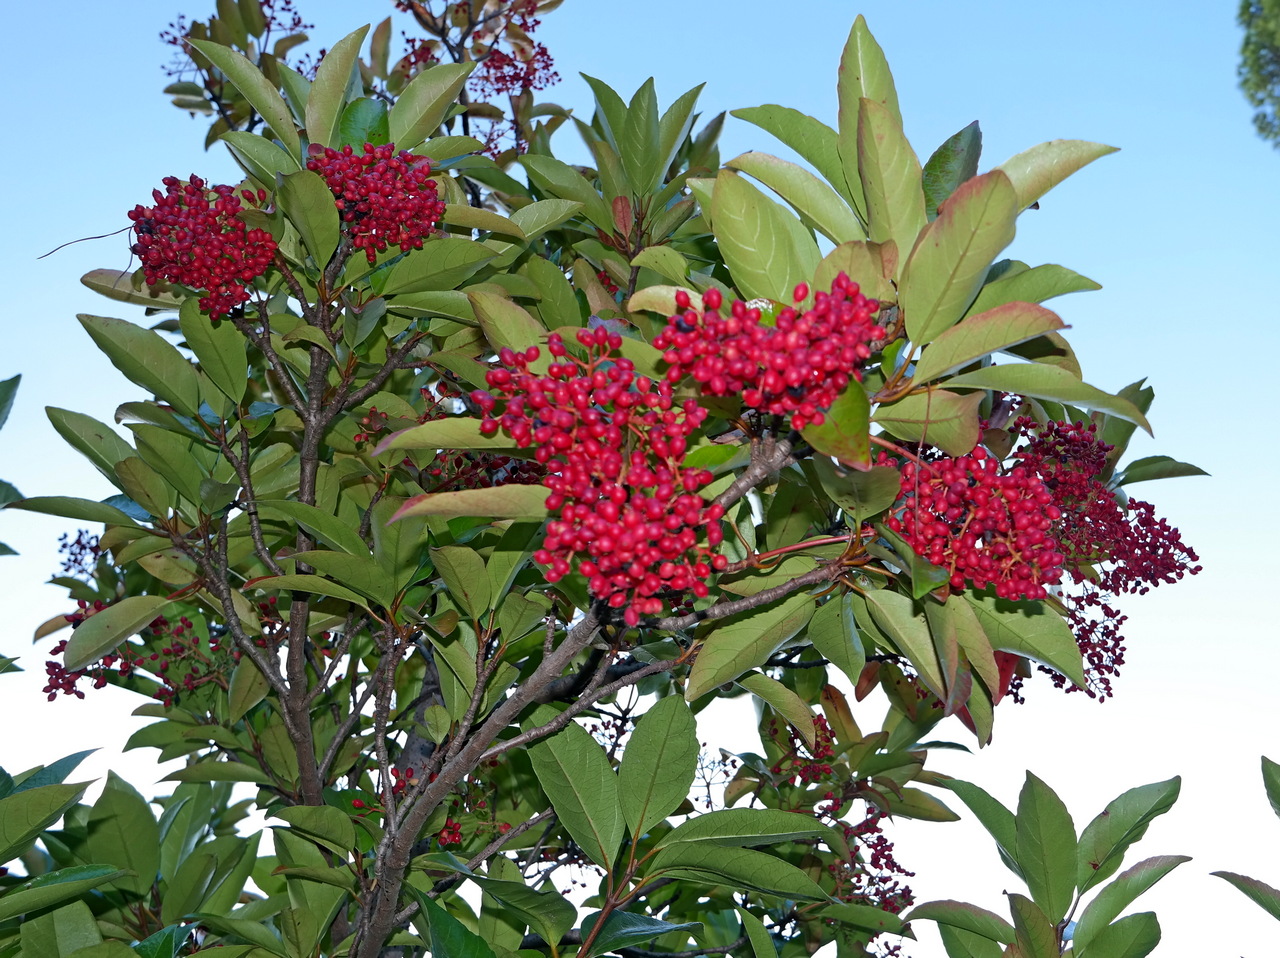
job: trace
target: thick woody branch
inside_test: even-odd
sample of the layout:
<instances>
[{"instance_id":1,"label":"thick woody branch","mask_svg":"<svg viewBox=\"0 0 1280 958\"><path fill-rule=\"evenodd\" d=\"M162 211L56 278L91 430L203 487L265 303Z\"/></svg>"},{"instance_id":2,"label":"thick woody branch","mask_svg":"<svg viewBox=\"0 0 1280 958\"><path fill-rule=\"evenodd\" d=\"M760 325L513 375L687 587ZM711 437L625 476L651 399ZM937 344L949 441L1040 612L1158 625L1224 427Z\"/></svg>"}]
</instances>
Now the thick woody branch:
<instances>
[{"instance_id":1,"label":"thick woody branch","mask_svg":"<svg viewBox=\"0 0 1280 958\"><path fill-rule=\"evenodd\" d=\"M700 622L719 619L766 605L801 589L833 581L841 574L841 566L832 562L805 573L787 582L740 599L715 604L706 609L683 616L673 616L641 623L642 627L664 631L679 631L690 628Z\"/></svg>"}]
</instances>

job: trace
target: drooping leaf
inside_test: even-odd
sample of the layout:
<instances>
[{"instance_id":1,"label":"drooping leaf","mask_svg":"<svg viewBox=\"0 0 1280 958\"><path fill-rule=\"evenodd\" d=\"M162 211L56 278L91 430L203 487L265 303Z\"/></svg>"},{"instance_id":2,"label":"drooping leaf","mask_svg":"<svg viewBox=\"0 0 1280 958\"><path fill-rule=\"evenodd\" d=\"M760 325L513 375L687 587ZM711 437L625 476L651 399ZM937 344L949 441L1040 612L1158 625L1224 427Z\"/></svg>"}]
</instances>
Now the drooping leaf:
<instances>
[{"instance_id":1,"label":"drooping leaf","mask_svg":"<svg viewBox=\"0 0 1280 958\"><path fill-rule=\"evenodd\" d=\"M838 596L830 599L816 610L808 626L807 635L815 650L843 672L851 683L857 684L865 664L865 650L858 634L849 602L844 597Z\"/></svg>"},{"instance_id":2,"label":"drooping leaf","mask_svg":"<svg viewBox=\"0 0 1280 958\"><path fill-rule=\"evenodd\" d=\"M1280 921L1280 890L1272 887L1261 881L1239 874L1226 871L1216 871L1210 874L1224 879L1234 886L1276 919Z\"/></svg>"},{"instance_id":3,"label":"drooping leaf","mask_svg":"<svg viewBox=\"0 0 1280 958\"><path fill-rule=\"evenodd\" d=\"M699 748L695 721L686 703L678 696L663 697L642 716L629 740L618 770L619 796L623 815L633 838L637 840L676 809L687 797L695 775Z\"/></svg>"},{"instance_id":4,"label":"drooping leaf","mask_svg":"<svg viewBox=\"0 0 1280 958\"><path fill-rule=\"evenodd\" d=\"M602 748L584 728L571 722L562 730L530 746L527 752L540 784L549 797L561 823L587 855L605 870L610 868L623 836L624 822L619 799L618 780ZM536 710L525 726L531 728L549 722L559 714L557 710L544 706Z\"/></svg>"},{"instance_id":5,"label":"drooping leaf","mask_svg":"<svg viewBox=\"0 0 1280 958\"><path fill-rule=\"evenodd\" d=\"M1144 958L1156 948L1161 939L1161 932L1155 912L1143 912L1125 916L1104 929L1093 939L1087 952L1081 952L1096 958Z\"/></svg>"},{"instance_id":6,"label":"drooping leaf","mask_svg":"<svg viewBox=\"0 0 1280 958\"><path fill-rule=\"evenodd\" d=\"M995 913L974 905L951 900L938 900L924 903L916 906L902 918L906 921L928 920L962 929L1003 944L1013 944L1015 940L1015 930L1009 923Z\"/></svg>"},{"instance_id":7,"label":"drooping leaf","mask_svg":"<svg viewBox=\"0 0 1280 958\"><path fill-rule=\"evenodd\" d=\"M95 269L81 276L81 283L90 289L112 300L157 309L177 309L182 300L169 291L167 284L143 285L136 289L133 284L133 274L126 271L107 269ZM261 137L253 136L258 141Z\"/></svg>"},{"instance_id":8,"label":"drooping leaf","mask_svg":"<svg viewBox=\"0 0 1280 958\"><path fill-rule=\"evenodd\" d=\"M743 908L739 907L735 909L741 920L744 933L748 939L754 958L778 958L778 953L771 936L761 920Z\"/></svg>"},{"instance_id":9,"label":"drooping leaf","mask_svg":"<svg viewBox=\"0 0 1280 958\"><path fill-rule=\"evenodd\" d=\"M20 915L39 912L64 902L76 899L92 889L125 876L125 871L108 865L83 865L59 869L46 873L7 890L0 898L0 921L5 921Z\"/></svg>"},{"instance_id":10,"label":"drooping leaf","mask_svg":"<svg viewBox=\"0 0 1280 958\"><path fill-rule=\"evenodd\" d=\"M606 919L603 926L591 947L580 952L578 958L615 953L622 949L636 946L672 932L684 931L701 927L701 922L672 923L645 915L615 909ZM591 933L600 918L600 911L587 916L582 923L582 934L584 938Z\"/></svg>"},{"instance_id":11,"label":"drooping leaf","mask_svg":"<svg viewBox=\"0 0 1280 958\"><path fill-rule=\"evenodd\" d=\"M1200 468L1192 464L1178 461L1166 456L1152 456L1136 460L1128 464L1114 480L1114 485L1119 486L1158 479L1204 475L1210 475Z\"/></svg>"},{"instance_id":12,"label":"drooping leaf","mask_svg":"<svg viewBox=\"0 0 1280 958\"><path fill-rule=\"evenodd\" d=\"M803 593L797 593L771 604L713 622L691 671L685 690L685 700L692 702L717 686L734 680L743 673L760 665L807 623L814 609L813 597Z\"/></svg>"},{"instance_id":13,"label":"drooping leaf","mask_svg":"<svg viewBox=\"0 0 1280 958\"><path fill-rule=\"evenodd\" d=\"M1012 302L967 318L943 332L925 349L913 373L913 380L922 384L941 377L985 356L1064 327L1060 318L1050 310L1030 303Z\"/></svg>"},{"instance_id":14,"label":"drooping leaf","mask_svg":"<svg viewBox=\"0 0 1280 958\"><path fill-rule=\"evenodd\" d=\"M800 735L803 740L812 748L815 740L815 731L813 715L809 707L797 693L781 683L760 672L752 672L737 679L736 683L758 697L772 708L790 724Z\"/></svg>"},{"instance_id":15,"label":"drooping leaf","mask_svg":"<svg viewBox=\"0 0 1280 958\"><path fill-rule=\"evenodd\" d=\"M0 864L7 863L23 853L41 832L59 819L65 811L78 801L89 784L48 785L19 792L0 800Z\"/></svg>"},{"instance_id":16,"label":"drooping leaf","mask_svg":"<svg viewBox=\"0 0 1280 958\"><path fill-rule=\"evenodd\" d=\"M140 897L148 894L157 877L160 859L158 826L154 814L139 792L110 771L104 789L88 815L85 854L90 860L130 871L132 875L115 880L115 886Z\"/></svg>"},{"instance_id":17,"label":"drooping leaf","mask_svg":"<svg viewBox=\"0 0 1280 958\"><path fill-rule=\"evenodd\" d=\"M1056 670L1082 688L1086 684L1080 651L1069 627L1061 617L1039 602L1011 602L988 595L978 596L966 591L965 599L972 607L994 650L1010 652L1029 658Z\"/></svg>"},{"instance_id":18,"label":"drooping leaf","mask_svg":"<svg viewBox=\"0 0 1280 958\"><path fill-rule=\"evenodd\" d=\"M1016 819L1015 814L979 786L955 779L948 779L938 783L954 792L966 805L995 841L1002 860L1015 874L1021 877L1021 871L1015 856L1016 846Z\"/></svg>"},{"instance_id":19,"label":"drooping leaf","mask_svg":"<svg viewBox=\"0 0 1280 958\"><path fill-rule=\"evenodd\" d=\"M918 347L931 342L961 319L979 290L995 257L1013 240L1018 209L1013 186L1003 173L996 171L965 181L941 206L935 219L925 228L904 266L898 293L909 336Z\"/></svg>"},{"instance_id":20,"label":"drooping leaf","mask_svg":"<svg viewBox=\"0 0 1280 958\"><path fill-rule=\"evenodd\" d=\"M1032 398L1046 399L1102 411L1137 424L1150 433L1150 426L1145 417L1135 404L1124 398L1112 395L1083 382L1064 369L1038 363L1017 363L990 366L952 378L945 383L950 388L970 387L1005 391Z\"/></svg>"},{"instance_id":21,"label":"drooping leaf","mask_svg":"<svg viewBox=\"0 0 1280 958\"><path fill-rule=\"evenodd\" d=\"M149 390L156 396L172 405L181 414L193 417L197 415L200 403L198 379L195 370L176 348L157 333L122 320L79 313L77 318L96 344L118 370L132 382Z\"/></svg>"},{"instance_id":22,"label":"drooping leaf","mask_svg":"<svg viewBox=\"0 0 1280 958\"><path fill-rule=\"evenodd\" d=\"M824 423L806 425L800 434L819 453L837 458L842 462L857 468L866 469L870 464L870 402L861 384L851 380L830 409L826 411Z\"/></svg>"},{"instance_id":23,"label":"drooping leaf","mask_svg":"<svg viewBox=\"0 0 1280 958\"><path fill-rule=\"evenodd\" d=\"M173 601L164 596L150 595L134 595L125 597L81 622L68 641L64 654L64 663L67 671L76 671L96 662L119 645L123 640L136 633L153 621Z\"/></svg>"},{"instance_id":24,"label":"drooping leaf","mask_svg":"<svg viewBox=\"0 0 1280 958\"><path fill-rule=\"evenodd\" d=\"M1051 923L1059 923L1071 906L1076 889L1074 869L1076 854L1076 833L1069 813L1059 796L1046 784L1029 771L1020 794L1015 821L1016 834L1015 853L1023 877L1035 901L1041 906Z\"/></svg>"}]
</instances>

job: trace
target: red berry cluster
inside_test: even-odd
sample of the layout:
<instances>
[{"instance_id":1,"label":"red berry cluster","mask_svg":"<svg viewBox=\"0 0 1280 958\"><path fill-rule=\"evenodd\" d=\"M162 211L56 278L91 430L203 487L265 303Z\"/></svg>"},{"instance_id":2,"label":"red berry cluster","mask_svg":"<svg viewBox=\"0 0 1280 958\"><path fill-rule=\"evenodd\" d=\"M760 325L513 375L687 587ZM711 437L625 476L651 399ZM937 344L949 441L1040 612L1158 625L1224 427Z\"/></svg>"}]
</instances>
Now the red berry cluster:
<instances>
[{"instance_id":1,"label":"red berry cluster","mask_svg":"<svg viewBox=\"0 0 1280 958\"><path fill-rule=\"evenodd\" d=\"M423 241L443 215L445 205L438 197L436 184L430 178L431 160L402 150L396 153L393 143L376 146L366 143L359 155L349 145L336 149L311 145L307 169L320 174L333 194L344 225L354 247L365 251L369 264L376 263L377 254L394 245L403 251L422 248Z\"/></svg>"},{"instance_id":2,"label":"red berry cluster","mask_svg":"<svg viewBox=\"0 0 1280 958\"><path fill-rule=\"evenodd\" d=\"M249 300L248 284L268 269L276 250L276 242L266 230L248 228L239 216L241 201L230 185L206 186L205 181L193 175L186 184L174 177L164 178L165 194L153 190L154 207L136 206L128 215L138 240L130 248L142 261L146 282L151 286L163 280L206 291L200 298L200 308L216 320ZM267 198L264 190L255 195L244 191L246 198L261 203Z\"/></svg>"},{"instance_id":3,"label":"red berry cluster","mask_svg":"<svg viewBox=\"0 0 1280 958\"><path fill-rule=\"evenodd\" d=\"M967 582L978 591L994 585L997 596L1008 599L1042 599L1047 594L1044 586L1058 583L1064 558L1053 532L1062 511L1054 504L1051 491L1032 470L1019 466L1003 474L998 461L980 447L966 456L919 463L909 462L902 467L900 498L885 523L919 555L950 572L952 588L963 588Z\"/></svg>"},{"instance_id":4,"label":"red berry cluster","mask_svg":"<svg viewBox=\"0 0 1280 958\"><path fill-rule=\"evenodd\" d=\"M533 558L548 567L547 580L555 582L568 573L575 558L594 596L616 609L626 608L622 618L633 627L642 615L661 613L664 599L689 591L700 597L707 594L706 578L727 563L699 543L700 530L711 548L720 543L722 506L707 503L697 492L712 479L709 471L683 466L690 435L702 424L707 412L691 399L678 406L673 401L671 384L636 375L632 361L618 355L622 337L602 329L578 331L577 339L586 359L574 357L559 335L552 333L548 346L553 360L541 376L528 369L541 355L536 346L520 354L504 348L499 355L501 366L486 373L491 392L477 391L470 396L485 416L480 430L489 436L501 429L521 447L535 447L535 459L546 467L547 507L559 515L548 523L544 542Z\"/></svg>"},{"instance_id":5,"label":"red berry cluster","mask_svg":"<svg viewBox=\"0 0 1280 958\"><path fill-rule=\"evenodd\" d=\"M885 335L873 318L880 304L861 295L858 285L841 272L829 293L817 292L813 307L799 314L792 306L781 310L773 327L762 323L761 311L734 300L727 317L721 316L722 295L715 287L702 294L702 311L693 309L686 291L675 294L681 313L671 317L666 328L654 340L670 367L666 376L673 383L691 374L705 395L741 395L746 406L766 413L791 416L794 428L823 423L825 413L852 378L861 380L861 365L871 354L870 343ZM808 297L808 287L802 284L794 290L797 304Z\"/></svg>"}]
</instances>

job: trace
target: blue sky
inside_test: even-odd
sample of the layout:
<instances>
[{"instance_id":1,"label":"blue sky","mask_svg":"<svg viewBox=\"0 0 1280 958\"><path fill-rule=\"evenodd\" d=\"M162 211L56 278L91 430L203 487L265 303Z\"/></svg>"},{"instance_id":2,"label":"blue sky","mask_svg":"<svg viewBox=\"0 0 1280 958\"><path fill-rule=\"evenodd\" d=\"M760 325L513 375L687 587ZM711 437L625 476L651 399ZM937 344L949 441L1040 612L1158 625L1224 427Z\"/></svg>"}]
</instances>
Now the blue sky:
<instances>
[{"instance_id":1,"label":"blue sky","mask_svg":"<svg viewBox=\"0 0 1280 958\"><path fill-rule=\"evenodd\" d=\"M627 95L652 74L663 104L704 80L703 113L776 101L834 122L836 62L853 16L863 12L894 69L908 135L921 155L976 118L985 132L984 170L1045 139L1078 137L1121 147L1056 189L1022 219L1011 254L1030 263L1059 262L1100 282L1103 290L1056 300L1090 382L1112 391L1144 375L1156 386L1155 439L1136 445L1135 455L1163 453L1201 464L1213 476L1137 486L1200 552L1206 571L1194 579L1128 603L1130 652L1113 701L1101 705L1033 683L1027 706L1001 708L993 746L976 757L952 752L939 767L982 784L1012 804L1027 766L1061 791L1081 826L1121 789L1182 773L1185 787L1180 805L1152 828L1138 853L1195 855L1143 901L1162 916L1165 956L1274 955L1277 925L1208 871L1229 868L1280 885L1280 823L1268 811L1258 776L1258 754L1280 755L1276 676L1280 674L1280 629L1269 607L1280 528L1272 502L1277 462L1266 424L1274 402L1270 357L1277 354L1277 233L1272 221L1280 203L1280 153L1256 138L1234 76L1240 36L1231 3L811 2L800 4L567 1L541 28L565 79L547 98L589 113L590 98L577 70L602 78ZM178 10L165 0L124 4L24 4L9 15L10 48L0 69L7 94L4 181L11 184L0 265L8 305L0 311L0 378L23 373L16 409L0 438L0 475L27 493L103 497L111 492L87 463L62 445L42 413L50 404L108 419L135 392L93 348L73 318L78 311L140 318L79 286L78 277L93 267L127 268L128 240L122 235L35 257L70 239L117 230L166 174L234 181L229 159L201 148L206 124L174 110L160 94L168 52L155 37ZM83 747L102 746L92 773L114 766L146 791L158 773L149 755L117 756L134 720L128 698L107 693L45 705L37 681L9 680L0 697L5 736L0 763L15 770ZM0 515L0 537L24 554L5 560L0 652L23 655L32 679L44 671L28 639L37 623L66 608L59 591L42 584L55 569L59 520L10 512ZM959 897L1004 912L1001 890L1018 890L976 825L900 827L898 856L923 872L913 883L920 898ZM322 46L390 11L390 3L298 0ZM750 149L781 151L767 134L731 118L721 143L724 159ZM917 958L942 952L927 940L912 949Z\"/></svg>"}]
</instances>

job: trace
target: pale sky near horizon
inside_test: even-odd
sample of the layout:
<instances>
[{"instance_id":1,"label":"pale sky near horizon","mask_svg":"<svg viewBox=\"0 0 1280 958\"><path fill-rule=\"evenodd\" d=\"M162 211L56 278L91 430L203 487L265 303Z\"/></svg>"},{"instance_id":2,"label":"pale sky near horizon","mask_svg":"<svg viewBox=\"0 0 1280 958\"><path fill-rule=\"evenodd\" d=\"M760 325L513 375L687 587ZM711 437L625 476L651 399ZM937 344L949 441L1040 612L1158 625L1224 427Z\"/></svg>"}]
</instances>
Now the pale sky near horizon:
<instances>
[{"instance_id":1,"label":"pale sky near horizon","mask_svg":"<svg viewBox=\"0 0 1280 958\"><path fill-rule=\"evenodd\" d=\"M1274 403L1272 359L1277 353L1277 234L1272 221L1280 202L1280 153L1256 137L1235 78L1239 42L1234 3L1078 3L809 0L805 19L775 4L568 1L540 29L566 80L544 96L589 114L591 98L577 71L604 79L625 95L654 74L662 105L704 80L703 113L780 102L834 124L836 63L853 16L864 13L894 71L908 135L922 159L949 135L977 118L985 134L984 170L1045 139L1080 137L1121 147L1057 188L1021 219L1011 255L1031 263L1061 263L1101 283L1104 289L1050 302L1068 323L1088 381L1111 391L1145 375L1156 388L1155 439L1136 441L1132 455L1166 454L1202 465L1213 477L1150 483L1132 489L1180 527L1206 567L1201 576L1124 603L1130 652L1113 700L1101 705L1033 681L1026 705L999 709L993 745L979 754L940 753L930 766L979 783L1011 805L1028 767L1060 791L1080 828L1112 797L1129 787L1182 774L1183 798L1129 854L1128 863L1159 853L1195 856L1134 906L1160 915L1166 958L1276 955L1280 926L1209 871L1231 869L1280 886L1280 822L1268 810L1257 767L1260 753L1280 759L1280 629L1268 607L1276 590L1275 443L1265 438ZM73 318L80 311L142 320L141 313L97 297L76 281L89 268L129 266L126 236L79 244L40 261L35 257L75 237L111 232L166 174L235 181L229 158L201 147L207 124L176 111L160 93L169 52L155 37L178 11L201 18L208 10L167 0L137 0L128 4L23 4L9 15L10 50L1 64L9 147L0 159L11 190L1 261L8 305L1 311L0 379L24 374L13 415L0 435L0 475L28 495L62 494L101 498L114 491L52 431L42 411L49 404L104 419L138 393L94 349ZM102 748L86 767L93 776L113 767L149 795L160 775L150 751L120 755L136 700L112 690L47 705L40 694L43 654L28 638L39 623L69 607L62 591L43 584L57 568L56 539L74 523L10 511L0 514L0 537L23 555L1 559L0 654L21 655L26 676L0 679L0 764L14 771L82 748ZM919 899L958 898L1007 914L1001 891L1022 891L976 823L902 825L896 829L899 859L921 873L911 882ZM320 47L391 11L391 3L298 0ZM722 140L722 159L750 149L784 152L766 133L730 118ZM905 950L918 958L943 955L938 941L924 934ZM865 729L880 720L865 704L855 714ZM701 737L719 745L725 728L703 728ZM958 724L938 735L968 741Z\"/></svg>"}]
</instances>

